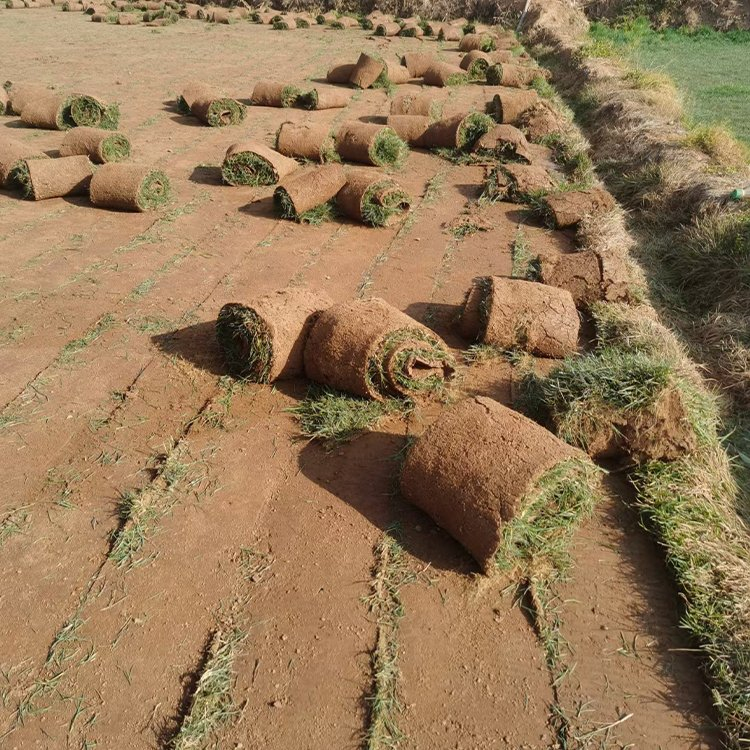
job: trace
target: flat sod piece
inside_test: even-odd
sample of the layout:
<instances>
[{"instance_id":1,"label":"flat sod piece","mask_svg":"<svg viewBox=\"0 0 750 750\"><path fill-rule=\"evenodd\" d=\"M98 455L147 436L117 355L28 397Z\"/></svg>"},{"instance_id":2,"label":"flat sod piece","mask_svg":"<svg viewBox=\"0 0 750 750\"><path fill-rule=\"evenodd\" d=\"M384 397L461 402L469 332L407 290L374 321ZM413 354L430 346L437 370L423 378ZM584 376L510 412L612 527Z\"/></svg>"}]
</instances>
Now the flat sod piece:
<instances>
[{"instance_id":1,"label":"flat sod piece","mask_svg":"<svg viewBox=\"0 0 750 750\"><path fill-rule=\"evenodd\" d=\"M47 155L28 144L23 142L8 138L3 138L0 142L0 187L5 186L14 170L21 165L24 160L39 159L47 159Z\"/></svg>"},{"instance_id":2,"label":"flat sod piece","mask_svg":"<svg viewBox=\"0 0 750 750\"><path fill-rule=\"evenodd\" d=\"M120 110L117 104L106 104L94 97L87 95L74 94L70 106L71 116L76 126L95 127L107 130L116 130L119 124Z\"/></svg>"},{"instance_id":3,"label":"flat sod piece","mask_svg":"<svg viewBox=\"0 0 750 750\"><path fill-rule=\"evenodd\" d=\"M452 356L444 342L433 332L381 299L374 298L335 305L321 314L312 329L305 348L305 371L310 379L341 391L379 400L389 397L404 398L429 397L442 394L455 370Z\"/></svg>"},{"instance_id":4,"label":"flat sod piece","mask_svg":"<svg viewBox=\"0 0 750 750\"><path fill-rule=\"evenodd\" d=\"M300 95L300 90L295 86L273 81L260 81L255 86L252 94L251 101L254 106L261 106L286 108L295 106Z\"/></svg>"},{"instance_id":5,"label":"flat sod piece","mask_svg":"<svg viewBox=\"0 0 750 750\"><path fill-rule=\"evenodd\" d=\"M545 221L551 227L560 229L576 226L587 216L594 216L612 210L615 206L615 201L612 195L606 190L602 188L592 188L587 190L577 191L568 191L547 196L543 200L540 210Z\"/></svg>"},{"instance_id":6,"label":"flat sod piece","mask_svg":"<svg viewBox=\"0 0 750 750\"><path fill-rule=\"evenodd\" d=\"M409 150L407 144L389 127L376 124L352 121L342 124L336 135L336 149L342 159L360 163L381 166L385 166L396 169L401 168L407 159Z\"/></svg>"},{"instance_id":7,"label":"flat sod piece","mask_svg":"<svg viewBox=\"0 0 750 750\"><path fill-rule=\"evenodd\" d=\"M334 302L323 292L312 292L299 288L290 288L260 298L247 304L229 303L221 307L216 324L217 339L229 371L234 377L246 379L252 382L265 383L304 376L304 349L310 330L321 311L330 307Z\"/></svg>"},{"instance_id":8,"label":"flat sod piece","mask_svg":"<svg viewBox=\"0 0 750 750\"><path fill-rule=\"evenodd\" d=\"M9 177L9 182L20 188L24 198L38 200L84 194L88 191L93 172L93 166L87 156L70 156L53 159L29 159L21 162L15 166Z\"/></svg>"},{"instance_id":9,"label":"flat sod piece","mask_svg":"<svg viewBox=\"0 0 750 750\"><path fill-rule=\"evenodd\" d=\"M146 166L117 163L108 163L98 168L90 183L90 198L93 205L111 209L143 212L155 209L167 203L171 198L171 185L166 173Z\"/></svg>"},{"instance_id":10,"label":"flat sod piece","mask_svg":"<svg viewBox=\"0 0 750 750\"><path fill-rule=\"evenodd\" d=\"M588 515L593 508L599 472L586 456L528 418L486 397L471 397L463 400L446 410L409 449L400 478L400 488L404 498L424 511L464 547L488 575L499 567L511 567L522 558L529 562L562 534L567 538L572 523Z\"/></svg>"},{"instance_id":11,"label":"flat sod piece","mask_svg":"<svg viewBox=\"0 0 750 750\"><path fill-rule=\"evenodd\" d=\"M23 123L32 127L53 130L66 130L76 125L71 114L71 108L72 98L48 90L31 96L28 100L24 99L20 116ZM16 100L14 100L14 111L16 106Z\"/></svg>"},{"instance_id":12,"label":"flat sod piece","mask_svg":"<svg viewBox=\"0 0 750 750\"><path fill-rule=\"evenodd\" d=\"M325 124L316 124L285 122L279 128L276 138L276 149L285 156L300 159L319 162L340 161L340 157L336 151L334 139L330 132L329 126Z\"/></svg>"},{"instance_id":13,"label":"flat sod piece","mask_svg":"<svg viewBox=\"0 0 750 750\"><path fill-rule=\"evenodd\" d=\"M531 281L501 277L477 277L466 295L459 322L459 332L464 338L505 350L523 350L539 356L554 358L562 358L577 351L580 323L579 316L570 292Z\"/></svg>"},{"instance_id":14,"label":"flat sod piece","mask_svg":"<svg viewBox=\"0 0 750 750\"><path fill-rule=\"evenodd\" d=\"M255 186L276 184L281 179L298 168L298 164L295 160L269 148L263 144L249 141L236 143L230 146L227 151L222 166L222 178L225 183L233 186L246 185Z\"/></svg>"},{"instance_id":15,"label":"flat sod piece","mask_svg":"<svg viewBox=\"0 0 750 750\"><path fill-rule=\"evenodd\" d=\"M342 213L350 218L376 227L387 226L411 208L411 200L407 193L393 180L374 170L361 169L348 171L345 185L341 189L336 198L337 206Z\"/></svg>"},{"instance_id":16,"label":"flat sod piece","mask_svg":"<svg viewBox=\"0 0 750 750\"><path fill-rule=\"evenodd\" d=\"M327 164L316 168L299 171L283 182L274 192L274 203L282 218L290 219L300 223L319 224L332 217L332 200L345 184L347 179L343 167L339 164Z\"/></svg>"},{"instance_id":17,"label":"flat sod piece","mask_svg":"<svg viewBox=\"0 0 750 750\"><path fill-rule=\"evenodd\" d=\"M131 145L128 139L124 134L90 127L76 127L66 132L60 150L60 156L86 155L95 163L101 164L109 162L122 161L130 157Z\"/></svg>"}]
</instances>

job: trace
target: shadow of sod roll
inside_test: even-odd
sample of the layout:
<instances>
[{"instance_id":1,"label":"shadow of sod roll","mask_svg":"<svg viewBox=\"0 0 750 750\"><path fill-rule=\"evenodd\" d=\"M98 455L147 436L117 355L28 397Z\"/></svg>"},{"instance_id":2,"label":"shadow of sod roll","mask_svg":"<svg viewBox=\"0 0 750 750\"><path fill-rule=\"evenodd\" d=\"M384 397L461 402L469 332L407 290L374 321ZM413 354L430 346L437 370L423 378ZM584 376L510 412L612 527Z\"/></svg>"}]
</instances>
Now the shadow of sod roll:
<instances>
[{"instance_id":1,"label":"shadow of sod roll","mask_svg":"<svg viewBox=\"0 0 750 750\"><path fill-rule=\"evenodd\" d=\"M389 397L404 398L427 398L443 395L455 370L453 358L444 342L427 328L381 299L374 298L335 305L320 314L309 336L304 352L305 372L311 380L351 394L379 400Z\"/></svg>"},{"instance_id":2,"label":"shadow of sod roll","mask_svg":"<svg viewBox=\"0 0 750 750\"><path fill-rule=\"evenodd\" d=\"M155 209L167 203L171 198L171 187L169 179L164 172L146 166L117 163L108 163L98 168L91 181L90 190L90 200L95 206L119 210L144 212Z\"/></svg>"},{"instance_id":3,"label":"shadow of sod roll","mask_svg":"<svg viewBox=\"0 0 750 750\"><path fill-rule=\"evenodd\" d=\"M404 498L421 509L460 543L475 559L486 574L502 569L510 570L568 542L577 524L591 513L596 502L601 471L583 453L560 440L552 433L524 416L487 397L472 397L461 401L445 411L408 450L400 478L400 488Z\"/></svg>"},{"instance_id":4,"label":"shadow of sod roll","mask_svg":"<svg viewBox=\"0 0 750 750\"><path fill-rule=\"evenodd\" d=\"M216 324L216 333L218 342L229 371L233 376L260 383L267 383L277 380L290 379L304 376L304 347L311 329L321 311L330 307L334 302L323 292L313 292L299 288L290 288L260 298L247 304L229 303L221 307Z\"/></svg>"}]
</instances>

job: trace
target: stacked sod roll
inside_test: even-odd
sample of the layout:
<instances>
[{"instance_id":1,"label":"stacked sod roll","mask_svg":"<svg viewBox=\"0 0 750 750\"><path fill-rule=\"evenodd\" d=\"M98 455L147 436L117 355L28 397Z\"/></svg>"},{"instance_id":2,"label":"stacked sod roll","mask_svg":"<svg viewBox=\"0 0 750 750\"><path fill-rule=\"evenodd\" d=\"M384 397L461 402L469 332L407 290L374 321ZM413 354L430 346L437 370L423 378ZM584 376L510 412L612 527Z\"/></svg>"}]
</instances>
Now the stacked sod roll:
<instances>
[{"instance_id":1,"label":"stacked sod roll","mask_svg":"<svg viewBox=\"0 0 750 750\"><path fill-rule=\"evenodd\" d=\"M430 330L381 299L374 298L369 300L338 304L321 313L311 332L306 345L304 358L306 375L313 381L356 395L380 400L387 397L408 398L428 397L443 393L454 371L453 360L444 342Z\"/></svg>"},{"instance_id":2,"label":"stacked sod roll","mask_svg":"<svg viewBox=\"0 0 750 750\"><path fill-rule=\"evenodd\" d=\"M334 303L324 292L313 293L303 289L291 288L259 299L248 304L228 303L221 308L216 323L217 339L229 371L233 376L255 382L264 383L304 376L304 350L309 333L319 314Z\"/></svg>"}]
</instances>

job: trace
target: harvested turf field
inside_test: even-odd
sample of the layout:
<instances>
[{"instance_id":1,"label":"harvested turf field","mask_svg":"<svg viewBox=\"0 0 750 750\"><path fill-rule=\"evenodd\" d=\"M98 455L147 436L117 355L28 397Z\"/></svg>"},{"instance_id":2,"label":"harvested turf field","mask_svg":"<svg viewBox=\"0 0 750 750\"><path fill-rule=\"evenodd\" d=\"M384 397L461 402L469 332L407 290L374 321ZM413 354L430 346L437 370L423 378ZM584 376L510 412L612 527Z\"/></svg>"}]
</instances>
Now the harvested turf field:
<instances>
[{"instance_id":1,"label":"harvested turf field","mask_svg":"<svg viewBox=\"0 0 750 750\"><path fill-rule=\"evenodd\" d=\"M591 33L593 40L601 45L611 45L613 51L626 56L643 69L668 75L674 80L685 99L686 111L696 124L705 125L724 124L737 137L750 147L750 67L746 64L750 56L750 31L738 31L722 32L707 28L693 30L668 29L664 31L656 31L650 27L648 20L640 19L616 28L598 23L592 25ZM645 78L642 85L649 86Z\"/></svg>"},{"instance_id":2,"label":"harvested turf field","mask_svg":"<svg viewBox=\"0 0 750 750\"><path fill-rule=\"evenodd\" d=\"M367 402L369 431L350 441L300 441L300 430L337 437L358 426L352 400L321 390L326 401L307 401L309 383L299 378L270 386L231 379L216 338L215 321L223 304L250 301L284 288L324 291L336 304L379 297L442 336L456 362L457 392L510 404L525 371L516 362L476 347L470 358L451 325L475 276L511 276L521 242L529 252L572 250L574 233L545 229L521 206L503 202L481 204L481 216L463 212L482 192L484 167L415 150L391 177L411 197L411 211L379 229L338 218L311 225L278 218L272 187L223 185L220 168L229 145L250 140L272 146L282 121L307 121L303 109L252 108L239 125L213 128L178 113L174 103L185 80L204 79L247 105L256 82L272 77L307 90L322 79L334 60L421 49L419 38L367 38L363 30L300 29L281 32L246 22L224 25L188 21L157 28L90 23L84 14L44 9L1 10L5 79L32 78L116 102L136 161L168 176L174 196L152 213L124 213L96 208L81 196L30 202L0 190L0 469L5 489L0 505L0 746L11 748L408 748L562 748L561 725L568 747L718 748L711 705L693 649L678 625L680 601L660 553L640 526L628 487L615 473L607 479L605 496L576 536L569 575L556 599L545 603L554 625L539 631L511 576L486 578L463 548L397 492L399 467L407 441L435 420L442 403L413 409L394 398ZM391 104L386 90L355 91L348 108L313 112L317 123L387 117ZM0 130L45 152L60 148L63 133L24 128L17 117L2 117ZM472 93L458 86L449 97L458 104Z\"/></svg>"}]
</instances>

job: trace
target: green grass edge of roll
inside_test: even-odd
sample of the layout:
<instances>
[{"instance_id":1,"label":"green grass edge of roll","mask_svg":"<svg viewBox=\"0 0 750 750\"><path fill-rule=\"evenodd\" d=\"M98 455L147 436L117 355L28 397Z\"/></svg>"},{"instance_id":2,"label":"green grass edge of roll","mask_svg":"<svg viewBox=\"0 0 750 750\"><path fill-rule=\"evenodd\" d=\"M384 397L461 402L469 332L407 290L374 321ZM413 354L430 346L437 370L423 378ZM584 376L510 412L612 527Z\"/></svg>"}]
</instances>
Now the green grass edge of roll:
<instances>
[{"instance_id":1,"label":"green grass edge of roll","mask_svg":"<svg viewBox=\"0 0 750 750\"><path fill-rule=\"evenodd\" d=\"M33 198L33 187L28 166L26 160L21 160L13 166L8 175L8 184L19 189L24 199Z\"/></svg>"},{"instance_id":2,"label":"green grass edge of roll","mask_svg":"<svg viewBox=\"0 0 750 750\"><path fill-rule=\"evenodd\" d=\"M486 77L486 72L490 64L486 60L479 58L472 62L467 71L469 79L475 81L484 80Z\"/></svg>"},{"instance_id":3,"label":"green grass edge of roll","mask_svg":"<svg viewBox=\"0 0 750 750\"><path fill-rule=\"evenodd\" d=\"M427 354L433 362L452 363L452 355L429 333L416 328L405 328L394 331L385 338L378 349L370 359L365 377L369 387L383 395L393 395L383 365L388 359L390 352L406 340L418 340L428 345ZM403 376L403 367L411 356L420 353L425 355L425 349L405 350L397 354L394 370L396 382L408 392L423 393L442 393L446 388L446 381L438 376L432 376L417 380Z\"/></svg>"},{"instance_id":4,"label":"green grass edge of roll","mask_svg":"<svg viewBox=\"0 0 750 750\"><path fill-rule=\"evenodd\" d=\"M468 115L462 122L458 131L456 140L458 149L462 151L470 151L479 139L491 130L496 124L492 117L483 113L475 112Z\"/></svg>"},{"instance_id":5,"label":"green grass edge of roll","mask_svg":"<svg viewBox=\"0 0 750 750\"><path fill-rule=\"evenodd\" d=\"M273 196L274 204L281 218L292 220L299 223L317 226L334 218L336 214L333 200L327 201L300 214L296 212L294 205L286 189L280 186L274 192Z\"/></svg>"},{"instance_id":6,"label":"green grass edge of roll","mask_svg":"<svg viewBox=\"0 0 750 750\"><path fill-rule=\"evenodd\" d=\"M382 180L369 187L362 198L362 218L364 222L375 227L386 226L393 215L403 211L402 206L410 203L409 197L403 190L390 190L385 193L385 198L383 202L372 200L379 191L392 187L393 183L389 180Z\"/></svg>"},{"instance_id":7,"label":"green grass edge of roll","mask_svg":"<svg viewBox=\"0 0 750 750\"><path fill-rule=\"evenodd\" d=\"M119 124L120 110L118 104L103 105L94 98L86 95L78 95L73 97L70 103L70 111L71 117L76 126L97 127L108 130L116 130Z\"/></svg>"},{"instance_id":8,"label":"green grass edge of roll","mask_svg":"<svg viewBox=\"0 0 750 750\"><path fill-rule=\"evenodd\" d=\"M160 170L150 170L140 183L136 200L139 207L143 210L153 210L167 203L171 198L171 184L166 174Z\"/></svg>"},{"instance_id":9,"label":"green grass edge of roll","mask_svg":"<svg viewBox=\"0 0 750 750\"><path fill-rule=\"evenodd\" d=\"M408 158L409 150L408 146L394 131L389 128L384 128L376 137L370 150L369 154L372 161L375 165L380 166L390 167L394 169L400 169Z\"/></svg>"},{"instance_id":10,"label":"green grass edge of roll","mask_svg":"<svg viewBox=\"0 0 750 750\"><path fill-rule=\"evenodd\" d=\"M222 178L225 183L235 186L266 186L275 184L277 180L276 174L271 164L260 156L251 152L239 152L226 158L222 165Z\"/></svg>"},{"instance_id":11,"label":"green grass edge of roll","mask_svg":"<svg viewBox=\"0 0 750 750\"><path fill-rule=\"evenodd\" d=\"M101 151L104 163L122 161L130 157L131 151L131 145L127 137L119 133L115 133L103 140L101 146Z\"/></svg>"},{"instance_id":12,"label":"green grass edge of roll","mask_svg":"<svg viewBox=\"0 0 750 750\"><path fill-rule=\"evenodd\" d=\"M269 383L273 354L273 346L271 334L262 318L252 309L240 304L226 305L220 310L216 324L217 339L230 373L235 377L259 383Z\"/></svg>"}]
</instances>

